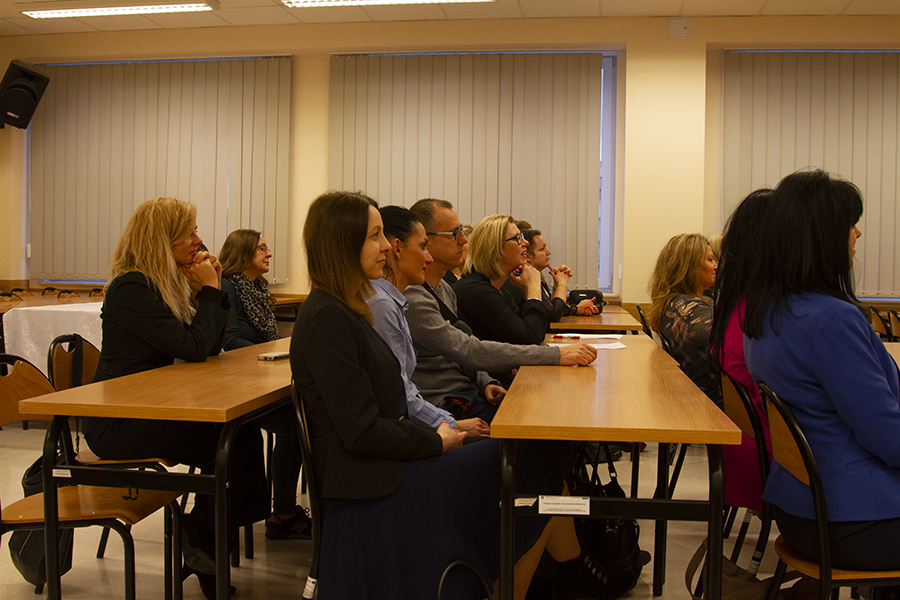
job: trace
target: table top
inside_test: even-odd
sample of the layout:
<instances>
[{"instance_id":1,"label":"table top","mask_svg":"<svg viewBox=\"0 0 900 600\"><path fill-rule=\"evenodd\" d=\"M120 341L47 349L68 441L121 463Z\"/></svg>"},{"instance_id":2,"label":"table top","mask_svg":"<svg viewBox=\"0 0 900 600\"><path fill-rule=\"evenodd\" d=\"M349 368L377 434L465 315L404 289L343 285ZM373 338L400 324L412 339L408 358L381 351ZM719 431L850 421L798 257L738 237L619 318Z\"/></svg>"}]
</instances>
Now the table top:
<instances>
[{"instance_id":1,"label":"table top","mask_svg":"<svg viewBox=\"0 0 900 600\"><path fill-rule=\"evenodd\" d=\"M740 444L741 430L682 373L676 362L648 337L628 335L619 340L627 347L619 349L601 349L595 362L587 367L521 366L491 425L491 437L521 439L589 440L688 443Z\"/></svg>"},{"instance_id":2,"label":"table top","mask_svg":"<svg viewBox=\"0 0 900 600\"><path fill-rule=\"evenodd\" d=\"M91 298L85 293L82 297L62 298L58 298L54 295L45 295L27 296L23 297L21 301L16 300L0 301L0 314L3 314L15 308L20 308L44 306L55 306L71 304L92 303L98 303L102 302L102 298L95 297Z\"/></svg>"},{"instance_id":3,"label":"table top","mask_svg":"<svg viewBox=\"0 0 900 600\"><path fill-rule=\"evenodd\" d=\"M111 417L214 422L227 422L290 395L291 372L289 360L261 361L256 357L263 352L289 351L290 338L283 339L234 350L209 358L204 363L181 363L20 401L20 411L27 414Z\"/></svg>"},{"instance_id":4,"label":"table top","mask_svg":"<svg viewBox=\"0 0 900 600\"><path fill-rule=\"evenodd\" d=\"M551 330L603 331L617 331L630 330L639 331L643 329L642 325L624 309L617 305L606 305L601 314L589 316L563 316L559 322L550 323Z\"/></svg>"}]
</instances>

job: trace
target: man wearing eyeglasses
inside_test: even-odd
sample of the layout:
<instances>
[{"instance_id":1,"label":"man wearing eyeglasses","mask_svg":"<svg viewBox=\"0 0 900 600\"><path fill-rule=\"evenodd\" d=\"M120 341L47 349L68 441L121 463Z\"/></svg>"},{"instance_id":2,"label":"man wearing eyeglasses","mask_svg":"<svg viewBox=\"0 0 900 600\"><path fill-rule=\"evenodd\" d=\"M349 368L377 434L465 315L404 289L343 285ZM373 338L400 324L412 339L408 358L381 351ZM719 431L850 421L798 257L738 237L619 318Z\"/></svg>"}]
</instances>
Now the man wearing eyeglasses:
<instances>
[{"instance_id":1,"label":"man wearing eyeglasses","mask_svg":"<svg viewBox=\"0 0 900 600\"><path fill-rule=\"evenodd\" d=\"M496 408L507 391L488 375L487 371L506 371L522 365L561 365L590 364L596 357L596 350L588 345L579 343L561 347L545 347L533 345L518 345L480 340L473 335L470 327L457 317L457 298L450 286L443 278L447 271L462 264L467 240L452 204L444 200L426 199L417 202L410 209L426 230L428 246L433 262L426 266L426 284L407 287L404 293L410 303L406 316L417 354L417 365L412 378L426 400L450 412L457 418L484 417L485 412L494 415L485 405Z\"/></svg>"}]
</instances>

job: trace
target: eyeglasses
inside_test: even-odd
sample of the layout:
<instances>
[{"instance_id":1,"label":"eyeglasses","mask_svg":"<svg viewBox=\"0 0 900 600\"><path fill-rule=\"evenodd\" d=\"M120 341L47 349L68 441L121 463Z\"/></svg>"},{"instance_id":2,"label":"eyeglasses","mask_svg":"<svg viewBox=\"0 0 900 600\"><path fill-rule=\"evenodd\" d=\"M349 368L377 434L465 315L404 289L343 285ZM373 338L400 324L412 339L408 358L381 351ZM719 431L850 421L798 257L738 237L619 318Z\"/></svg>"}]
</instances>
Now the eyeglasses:
<instances>
[{"instance_id":1,"label":"eyeglasses","mask_svg":"<svg viewBox=\"0 0 900 600\"><path fill-rule=\"evenodd\" d=\"M525 239L524 234L520 232L515 236L506 239L504 243L507 242L515 240L517 244L522 244Z\"/></svg>"},{"instance_id":2,"label":"eyeglasses","mask_svg":"<svg viewBox=\"0 0 900 600\"><path fill-rule=\"evenodd\" d=\"M463 236L463 228L460 224L460 226L450 232L426 232L426 235L431 235L448 237L452 237L457 242L462 234Z\"/></svg>"},{"instance_id":3,"label":"eyeglasses","mask_svg":"<svg viewBox=\"0 0 900 600\"><path fill-rule=\"evenodd\" d=\"M255 250L260 251L264 254L269 254L269 249L267 245L261 245L263 246L258 246Z\"/></svg>"}]
</instances>

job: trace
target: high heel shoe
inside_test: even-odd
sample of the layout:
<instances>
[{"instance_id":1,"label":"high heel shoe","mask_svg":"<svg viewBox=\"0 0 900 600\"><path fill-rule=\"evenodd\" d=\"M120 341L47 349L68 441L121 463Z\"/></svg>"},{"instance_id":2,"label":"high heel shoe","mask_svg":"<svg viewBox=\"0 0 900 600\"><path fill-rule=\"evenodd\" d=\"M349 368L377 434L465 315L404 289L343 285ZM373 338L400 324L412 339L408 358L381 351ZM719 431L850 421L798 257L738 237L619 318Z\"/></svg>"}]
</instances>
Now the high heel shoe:
<instances>
[{"instance_id":1,"label":"high heel shoe","mask_svg":"<svg viewBox=\"0 0 900 600\"><path fill-rule=\"evenodd\" d=\"M182 568L182 581L185 581L190 575L194 574L197 576L202 593L207 600L215 600L216 596L216 576L196 571L185 563ZM236 592L236 588L230 585L230 591L229 596L233 596Z\"/></svg>"}]
</instances>

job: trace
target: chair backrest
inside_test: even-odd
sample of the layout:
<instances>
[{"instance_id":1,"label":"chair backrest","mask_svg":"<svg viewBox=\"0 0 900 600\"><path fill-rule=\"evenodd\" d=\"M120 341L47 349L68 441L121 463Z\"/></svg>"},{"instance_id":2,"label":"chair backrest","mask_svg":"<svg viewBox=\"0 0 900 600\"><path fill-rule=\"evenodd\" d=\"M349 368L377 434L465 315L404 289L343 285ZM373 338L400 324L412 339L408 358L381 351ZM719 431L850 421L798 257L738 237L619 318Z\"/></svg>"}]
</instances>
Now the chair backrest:
<instances>
[{"instance_id":1,"label":"chair backrest","mask_svg":"<svg viewBox=\"0 0 900 600\"><path fill-rule=\"evenodd\" d=\"M45 287L47 288L43 288L41 295L45 295L52 294L58 291L57 288L53 287Z\"/></svg>"},{"instance_id":2,"label":"chair backrest","mask_svg":"<svg viewBox=\"0 0 900 600\"><path fill-rule=\"evenodd\" d=\"M95 346L77 334L60 335L52 341L49 348L47 361L49 377L52 384L57 391L90 383L92 382L99 362L100 352Z\"/></svg>"},{"instance_id":3,"label":"chair backrest","mask_svg":"<svg viewBox=\"0 0 900 600\"><path fill-rule=\"evenodd\" d=\"M723 395L724 412L745 434L756 442L763 487L765 486L770 465L765 439L765 429L761 418L752 402L749 392L746 387L728 375L724 373L721 379L721 387Z\"/></svg>"},{"instance_id":4,"label":"chair backrest","mask_svg":"<svg viewBox=\"0 0 900 600\"><path fill-rule=\"evenodd\" d=\"M900 312L894 309L890 309L888 312L888 323L895 342L900 334Z\"/></svg>"},{"instance_id":5,"label":"chair backrest","mask_svg":"<svg viewBox=\"0 0 900 600\"><path fill-rule=\"evenodd\" d=\"M0 292L0 301L20 301L23 299L18 295L11 292Z\"/></svg>"},{"instance_id":6,"label":"chair backrest","mask_svg":"<svg viewBox=\"0 0 900 600\"><path fill-rule=\"evenodd\" d=\"M307 482L313 546L313 555L308 577L302 596L305 599L313 597L318 576L318 565L321 543L322 518L319 487L312 458L304 403L295 383L292 380L291 389L293 406L295 410L304 472Z\"/></svg>"},{"instance_id":7,"label":"chair backrest","mask_svg":"<svg viewBox=\"0 0 900 600\"><path fill-rule=\"evenodd\" d=\"M881 337L885 338L889 341L894 341L894 338L889 321L884 316L876 307L870 305L865 310L865 312L868 317L873 328Z\"/></svg>"},{"instance_id":8,"label":"chair backrest","mask_svg":"<svg viewBox=\"0 0 900 600\"><path fill-rule=\"evenodd\" d=\"M78 293L71 290L66 289L58 291L57 298L80 297Z\"/></svg>"},{"instance_id":9,"label":"chair backrest","mask_svg":"<svg viewBox=\"0 0 900 600\"><path fill-rule=\"evenodd\" d=\"M653 338L652 331L640 304L636 304L636 308L643 328L644 333L648 336Z\"/></svg>"},{"instance_id":10,"label":"chair backrest","mask_svg":"<svg viewBox=\"0 0 900 600\"><path fill-rule=\"evenodd\" d=\"M16 294L22 297L31 296L32 296L31 292L23 288L19 287L11 289L10 291Z\"/></svg>"},{"instance_id":11,"label":"chair backrest","mask_svg":"<svg viewBox=\"0 0 900 600\"><path fill-rule=\"evenodd\" d=\"M103 297L104 295L104 290L101 288L92 288L89 292L89 297Z\"/></svg>"},{"instance_id":12,"label":"chair backrest","mask_svg":"<svg viewBox=\"0 0 900 600\"><path fill-rule=\"evenodd\" d=\"M54 392L54 388L43 374L31 363L17 356L6 354L0 354L0 364L13 365L6 375L0 377L0 426L4 426L10 423L26 420L50 420L50 417L44 416L23 414L19 412L18 401Z\"/></svg>"}]
</instances>

